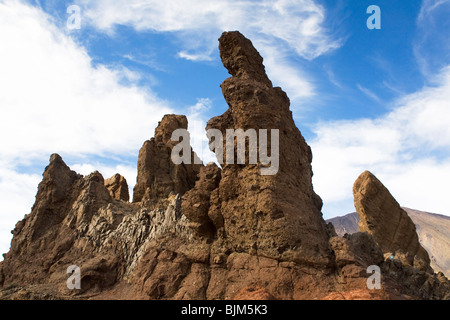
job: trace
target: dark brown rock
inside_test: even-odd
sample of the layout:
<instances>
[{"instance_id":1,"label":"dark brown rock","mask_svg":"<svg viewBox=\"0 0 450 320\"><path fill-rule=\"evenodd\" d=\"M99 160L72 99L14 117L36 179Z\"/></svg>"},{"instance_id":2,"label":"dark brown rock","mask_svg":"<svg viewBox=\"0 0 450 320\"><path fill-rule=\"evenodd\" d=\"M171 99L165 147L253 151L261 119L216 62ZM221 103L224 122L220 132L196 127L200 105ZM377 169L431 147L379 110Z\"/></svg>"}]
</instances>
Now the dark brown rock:
<instances>
[{"instance_id":1,"label":"dark brown rock","mask_svg":"<svg viewBox=\"0 0 450 320\"><path fill-rule=\"evenodd\" d=\"M176 129L187 129L187 119L185 116L173 115L165 115L156 128L154 138L145 142L139 153L137 181L134 189L133 202L140 202L144 200L155 202L159 199L166 198L170 193L177 194L184 194L188 190L194 187L197 175L202 165L197 163L201 163L195 154L191 149L191 164L184 164L177 165L172 162L171 157L172 148L179 143L171 140L172 134Z\"/></svg>"},{"instance_id":2,"label":"dark brown rock","mask_svg":"<svg viewBox=\"0 0 450 320\"><path fill-rule=\"evenodd\" d=\"M222 115L211 119L207 125L207 129L219 129L225 138L227 129L241 129L245 130L274 129L279 130L279 168L275 175L261 175L264 166L259 160L257 164L249 164L247 151L246 165L228 164L224 161L217 197L219 202L217 207L224 219L224 232L233 249L281 259L294 260L302 263L326 266L330 264L331 258L326 228L321 212L321 200L314 192L311 181L312 175L311 163L312 159L311 150L295 125L289 107L290 103L286 94L278 87L273 87L265 72L261 57L248 39L238 32L224 32L219 41L220 54L224 65L232 76L222 83L222 92L230 108ZM275 150L271 144L268 137L269 150Z\"/></svg>"},{"instance_id":3,"label":"dark brown rock","mask_svg":"<svg viewBox=\"0 0 450 320\"><path fill-rule=\"evenodd\" d=\"M129 193L128 186L127 182L125 178L119 174L115 174L114 176L110 178L105 180L105 186L108 190L109 191L111 196L115 199L124 201L128 202L129 200Z\"/></svg>"},{"instance_id":4,"label":"dark brown rock","mask_svg":"<svg viewBox=\"0 0 450 320\"><path fill-rule=\"evenodd\" d=\"M195 229L200 235L211 237L215 234L216 230L223 227L223 218L221 215L220 210L215 210L214 206L210 213L211 203L215 203L215 199L211 199L213 192L218 188L221 177L221 170L215 163L211 163L201 169L199 175L199 179L196 183L194 188L185 193L182 199L182 207L183 213L191 222L191 227Z\"/></svg>"}]
</instances>

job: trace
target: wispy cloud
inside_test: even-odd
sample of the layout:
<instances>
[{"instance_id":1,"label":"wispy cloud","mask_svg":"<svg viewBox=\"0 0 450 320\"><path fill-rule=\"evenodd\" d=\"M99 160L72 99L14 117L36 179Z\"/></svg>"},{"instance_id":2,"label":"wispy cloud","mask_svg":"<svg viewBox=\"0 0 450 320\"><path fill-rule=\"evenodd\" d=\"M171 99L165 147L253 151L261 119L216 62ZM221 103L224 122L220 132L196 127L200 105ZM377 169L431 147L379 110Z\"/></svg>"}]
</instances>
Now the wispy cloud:
<instances>
[{"instance_id":1,"label":"wispy cloud","mask_svg":"<svg viewBox=\"0 0 450 320\"><path fill-rule=\"evenodd\" d=\"M357 84L357 88L368 97L378 103L380 103L382 100L373 92L369 89L364 87L359 84Z\"/></svg>"},{"instance_id":2,"label":"wispy cloud","mask_svg":"<svg viewBox=\"0 0 450 320\"><path fill-rule=\"evenodd\" d=\"M169 33L177 38L180 46L177 56L192 61L209 61L214 59L212 55L217 46L217 39L223 31L239 30L252 40L264 56L267 70L271 79L282 86L293 100L315 95L312 77L301 70L300 65L289 62L285 53L292 53L306 60L310 60L342 46L342 41L332 35L325 25L326 17L325 9L314 0L279 0L245 1L226 0L222 1L196 0L169 0L165 1L151 0L144 2L138 0L98 1L80 0L76 2L84 7L84 15L89 23L99 30L112 34L117 25L133 26L137 31L146 30Z\"/></svg>"},{"instance_id":3,"label":"wispy cloud","mask_svg":"<svg viewBox=\"0 0 450 320\"><path fill-rule=\"evenodd\" d=\"M215 40L222 31L238 29L257 37L275 38L284 41L301 56L307 59L312 59L324 53L339 47L339 42L331 38L323 25L325 17L324 8L312 0L281 0L247 1L235 1L227 0L218 2L206 0L171 0L165 1L151 0L143 2L139 0L124 1L120 0L112 2L104 0L95 1L79 0L78 3L84 7L86 11L85 15L93 25L102 30L111 30L117 25L131 25L137 30L151 30L161 32L182 32L181 36L193 47L216 46ZM198 36L194 37L185 36L193 33ZM209 44L204 43L213 41Z\"/></svg>"},{"instance_id":4,"label":"wispy cloud","mask_svg":"<svg viewBox=\"0 0 450 320\"><path fill-rule=\"evenodd\" d=\"M324 69L325 72L327 76L329 81L335 86L340 89L343 89L344 86L343 85L337 78L333 70L329 66L325 66Z\"/></svg>"},{"instance_id":5,"label":"wispy cloud","mask_svg":"<svg viewBox=\"0 0 450 320\"><path fill-rule=\"evenodd\" d=\"M448 40L450 37L450 21L448 18L450 15L450 0L423 0L420 11L416 21L417 29L417 35L413 44L413 51L418 65L421 72L428 80L432 80L433 76L442 68L450 63L450 43Z\"/></svg>"},{"instance_id":6,"label":"wispy cloud","mask_svg":"<svg viewBox=\"0 0 450 320\"><path fill-rule=\"evenodd\" d=\"M203 53L191 54L185 51L181 51L177 53L179 57L187 60L196 61L212 61L213 59L213 58L210 53Z\"/></svg>"},{"instance_id":7,"label":"wispy cloud","mask_svg":"<svg viewBox=\"0 0 450 320\"><path fill-rule=\"evenodd\" d=\"M445 68L435 78L436 86L425 87L417 92L399 98L392 106L392 111L384 116L373 119L365 119L330 122L322 122L315 127L316 138L311 141L313 153L314 187L324 201L324 213L329 216L347 213L353 211L352 186L354 181L363 170L370 170L382 180L402 205L450 215L450 198L446 195L448 191L446 184L450 176L450 104L450 66Z\"/></svg>"}]
</instances>

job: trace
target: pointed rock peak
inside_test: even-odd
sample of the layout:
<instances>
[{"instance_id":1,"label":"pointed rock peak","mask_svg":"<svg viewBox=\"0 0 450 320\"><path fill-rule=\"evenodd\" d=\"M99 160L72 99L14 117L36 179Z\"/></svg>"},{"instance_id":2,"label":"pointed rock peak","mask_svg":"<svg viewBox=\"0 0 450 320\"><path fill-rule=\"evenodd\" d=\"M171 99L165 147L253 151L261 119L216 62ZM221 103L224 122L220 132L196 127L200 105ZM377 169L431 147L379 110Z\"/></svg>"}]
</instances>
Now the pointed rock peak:
<instances>
[{"instance_id":1,"label":"pointed rock peak","mask_svg":"<svg viewBox=\"0 0 450 320\"><path fill-rule=\"evenodd\" d=\"M172 149L181 142L171 140L173 132L178 129L183 129L187 130L188 124L186 116L170 114L171 115L165 115L156 128L154 138L145 142L139 152L138 163L138 171L136 183L133 196L133 202L149 201L156 201L159 199L166 198L170 193L179 194L183 194L188 190L194 187L197 175L202 165L200 160L192 150L189 144L188 146L191 156L191 164L176 165L172 160Z\"/></svg>"},{"instance_id":2,"label":"pointed rock peak","mask_svg":"<svg viewBox=\"0 0 450 320\"><path fill-rule=\"evenodd\" d=\"M92 181L104 184L104 178L102 174L98 171L94 171L86 177L87 182L88 181Z\"/></svg>"},{"instance_id":3,"label":"pointed rock peak","mask_svg":"<svg viewBox=\"0 0 450 320\"><path fill-rule=\"evenodd\" d=\"M255 48L250 40L246 38L238 31L233 31L229 32L224 32L219 39L219 45L220 55L223 65L229 72L233 76L246 79L252 79L257 81L266 83L267 85L272 86L271 82L267 77L263 63L263 59Z\"/></svg>"},{"instance_id":4,"label":"pointed rock peak","mask_svg":"<svg viewBox=\"0 0 450 320\"><path fill-rule=\"evenodd\" d=\"M369 199L368 197L373 196L379 193L389 195L397 204L400 207L396 201L392 196L389 191L375 175L370 172L371 171L366 170L358 177L354 183L353 188L353 194L359 194Z\"/></svg>"},{"instance_id":5,"label":"pointed rock peak","mask_svg":"<svg viewBox=\"0 0 450 320\"><path fill-rule=\"evenodd\" d=\"M367 170L360 174L360 175L357 179L354 184L354 189L362 188L364 186L370 183L376 184L381 186L382 185L381 183L375 175L370 172L370 171Z\"/></svg>"},{"instance_id":6,"label":"pointed rock peak","mask_svg":"<svg viewBox=\"0 0 450 320\"><path fill-rule=\"evenodd\" d=\"M104 181L104 184L110 193L110 194L114 199L121 200L128 202L129 200L129 191L127 182L125 178L119 174L117 173L112 177Z\"/></svg>"},{"instance_id":7,"label":"pointed rock peak","mask_svg":"<svg viewBox=\"0 0 450 320\"><path fill-rule=\"evenodd\" d=\"M63 161L61 156L58 154L55 153L50 156L50 163L62 163L60 162L64 163L64 161Z\"/></svg>"},{"instance_id":8,"label":"pointed rock peak","mask_svg":"<svg viewBox=\"0 0 450 320\"><path fill-rule=\"evenodd\" d=\"M359 228L359 232L367 232L372 235L375 240L380 246L385 253L391 253L400 252L419 258L425 262L425 269L429 268L430 259L427 252L420 244L414 223L405 211L401 207L385 186L370 171L364 171L355 182L353 187L354 203L357 213L360 219Z\"/></svg>"},{"instance_id":9,"label":"pointed rock peak","mask_svg":"<svg viewBox=\"0 0 450 320\"><path fill-rule=\"evenodd\" d=\"M53 168L62 168L70 171L70 169L63 160L61 156L58 154L55 153L50 156L49 164L46 169L46 171L50 170Z\"/></svg>"},{"instance_id":10,"label":"pointed rock peak","mask_svg":"<svg viewBox=\"0 0 450 320\"><path fill-rule=\"evenodd\" d=\"M61 156L55 153L51 155L50 159L49 164L45 169L43 175L44 181L50 181L63 180L67 182L72 181L78 176L75 172L70 169L63 160Z\"/></svg>"},{"instance_id":11,"label":"pointed rock peak","mask_svg":"<svg viewBox=\"0 0 450 320\"><path fill-rule=\"evenodd\" d=\"M208 120L207 129L218 129L224 138L230 130L246 130L254 133L251 145L260 156L269 152L273 157L271 164L272 174L265 175L267 167L260 161L251 162L247 152L250 148L245 147L244 165L236 163L237 155L236 148L233 155L224 152L216 153L223 165L217 191L213 190L208 194L204 194L198 190L191 191L184 206L197 205L187 211L192 211L189 217L201 222L211 220L216 228L218 237L223 234L234 250L282 260L323 267L331 263L333 257L329 247L327 230L320 211L321 201L312 188L311 150L293 121L289 99L281 89L273 87L265 72L262 58L250 41L238 32L224 32L219 41L219 48L222 61L232 76L221 84L222 91L229 108L225 113ZM271 141L266 150L260 149L263 137L261 129L266 129L270 136ZM227 150L227 139L222 139L223 145L222 150ZM213 186L210 179L204 181Z\"/></svg>"},{"instance_id":12,"label":"pointed rock peak","mask_svg":"<svg viewBox=\"0 0 450 320\"><path fill-rule=\"evenodd\" d=\"M181 115L169 114L171 115L165 115L161 121L159 122L157 127L155 130L155 134L154 138L157 143L162 143L167 144L165 143L171 142L172 133L177 129L187 129L188 125L187 116Z\"/></svg>"}]
</instances>

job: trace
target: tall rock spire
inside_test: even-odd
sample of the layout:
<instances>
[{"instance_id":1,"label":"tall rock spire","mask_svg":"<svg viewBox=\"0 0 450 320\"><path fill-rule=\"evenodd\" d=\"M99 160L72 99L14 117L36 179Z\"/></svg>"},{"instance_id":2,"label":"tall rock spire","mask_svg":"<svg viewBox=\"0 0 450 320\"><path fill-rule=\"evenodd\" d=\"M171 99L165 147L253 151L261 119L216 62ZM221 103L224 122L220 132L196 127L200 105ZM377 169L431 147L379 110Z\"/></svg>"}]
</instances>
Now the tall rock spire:
<instances>
[{"instance_id":1,"label":"tall rock spire","mask_svg":"<svg viewBox=\"0 0 450 320\"><path fill-rule=\"evenodd\" d=\"M272 157L277 156L279 160L278 166L272 175L261 175L261 169L265 167L261 160L261 134L258 143L258 163L249 163L249 155L247 151L245 165L224 162L220 184L211 201L212 208L216 211L220 208L220 215L223 219L224 234L235 250L248 252L310 264L324 265L329 263L330 253L325 225L321 212L322 200L314 193L312 185L311 150L293 121L289 99L280 87L273 87L266 74L262 58L249 40L244 37L240 32L223 32L219 40L220 55L224 65L232 76L221 84L222 91L229 108L223 115L210 119L206 129L219 129L225 138L228 129L255 130L258 134L260 129L266 129L270 137L276 129L279 136L279 141L268 138L268 151ZM226 150L226 138L222 150ZM275 149L275 144L279 145L279 150Z\"/></svg>"}]
</instances>

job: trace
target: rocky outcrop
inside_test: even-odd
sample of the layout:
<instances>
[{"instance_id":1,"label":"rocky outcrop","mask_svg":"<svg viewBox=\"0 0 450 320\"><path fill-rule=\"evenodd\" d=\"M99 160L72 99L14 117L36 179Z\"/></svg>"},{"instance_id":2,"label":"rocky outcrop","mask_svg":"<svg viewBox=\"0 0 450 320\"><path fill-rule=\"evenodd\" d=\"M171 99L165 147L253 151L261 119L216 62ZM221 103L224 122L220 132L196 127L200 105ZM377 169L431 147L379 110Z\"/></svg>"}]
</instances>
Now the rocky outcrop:
<instances>
[{"instance_id":1,"label":"rocky outcrop","mask_svg":"<svg viewBox=\"0 0 450 320\"><path fill-rule=\"evenodd\" d=\"M127 182L125 178L119 174L115 174L114 176L110 178L105 180L105 186L108 190L109 191L111 196L115 199L124 201L128 202L129 200L129 193L128 186Z\"/></svg>"},{"instance_id":2,"label":"rocky outcrop","mask_svg":"<svg viewBox=\"0 0 450 320\"><path fill-rule=\"evenodd\" d=\"M233 250L323 267L330 265L332 258L325 225L321 212L322 199L314 193L311 181L312 175L311 163L312 153L293 120L288 96L278 87L273 87L265 72L261 57L250 41L238 32L224 32L219 41L220 56L224 65L232 76L221 84L222 92L230 108L222 115L211 119L206 126L208 130L219 130L225 138L229 129L255 130L259 142L252 144L249 137L249 148L255 148L259 156L257 163L251 163L249 152L246 153L244 164L237 164L237 146L231 160L226 152L227 138L223 139L223 159L219 156L218 161L223 162L220 184L214 194L213 210L219 210L215 215L223 218L223 233ZM265 176L263 172L268 166L261 159L261 154L267 154L261 146L262 136L260 129L268 130L268 153L279 159L279 163L271 163L273 172ZM228 144L238 145L237 139L232 139ZM274 134L276 129L279 137L272 140Z\"/></svg>"},{"instance_id":3,"label":"rocky outcrop","mask_svg":"<svg viewBox=\"0 0 450 320\"><path fill-rule=\"evenodd\" d=\"M430 264L433 270L443 272L447 278L450 277L450 217L443 215L426 212L402 207L407 213L416 226L416 230L421 244L427 251L431 260ZM342 237L347 233L350 234L358 232L358 227L359 219L358 214L354 212L341 217L335 217L326 221L332 223L335 227L337 234Z\"/></svg>"},{"instance_id":4,"label":"rocky outcrop","mask_svg":"<svg viewBox=\"0 0 450 320\"><path fill-rule=\"evenodd\" d=\"M288 299L393 298L398 297L432 299L447 298L449 280L383 256L381 249L369 231L339 238L332 225L324 223L321 213L322 201L312 188L311 151L293 121L287 96L280 88L274 88L265 73L261 57L249 40L237 32L226 32L219 40L222 61L232 75L221 86L229 108L224 114L208 121L207 129L216 129L210 138L221 163L220 146L234 145L235 152L223 153L227 158L220 167L213 163L204 166L195 161L195 155L189 145L182 154L192 162L176 164L170 155L179 142L170 140L175 129L187 129L186 116L166 115L155 130L155 137L145 142L139 154L137 183L134 189L133 203L124 200L125 181L119 175L105 181L100 173L95 172L86 177L73 173L58 155L53 155L44 173L32 212L17 224L10 252L0 264L0 299L212 299ZM239 139L220 140L217 132L225 137L229 129L256 130L258 142L248 135L249 149L240 157L241 163L226 161L230 155L237 159ZM366 288L367 267L377 265L383 270L382 291ZM78 266L80 270L81 290L70 290L66 285L68 266ZM279 130L270 132L267 152L261 145L263 130ZM257 148L257 161L252 161L251 147ZM266 162L269 151L272 162Z\"/></svg>"},{"instance_id":5,"label":"rocky outcrop","mask_svg":"<svg viewBox=\"0 0 450 320\"><path fill-rule=\"evenodd\" d=\"M178 165L174 164L171 158L172 149L180 142L171 140L172 134L176 129L183 129L187 130L188 124L186 116L178 115L165 115L156 128L154 138L145 142L139 152L138 163L138 171L136 184L134 188L133 202L149 201L156 202L160 199L164 199L171 194L179 194L183 195L186 191L194 187L197 175L202 165L195 153L191 150L191 163Z\"/></svg>"},{"instance_id":6,"label":"rocky outcrop","mask_svg":"<svg viewBox=\"0 0 450 320\"><path fill-rule=\"evenodd\" d=\"M68 266L77 265L82 271L81 285L83 289L77 293L97 294L110 288L131 275L141 258L156 239L176 234L179 240L191 237L186 218L181 214L181 196L174 195L160 201L159 206L145 207L123 201L114 201L101 174L96 172L86 177L81 176L70 170L59 155L52 155L40 184L32 212L16 225L10 251L5 255L0 267L1 285L8 287L20 285L32 286L38 284L53 285L53 294L60 298L70 294L66 286L67 275L66 270Z\"/></svg>"},{"instance_id":7,"label":"rocky outcrop","mask_svg":"<svg viewBox=\"0 0 450 320\"><path fill-rule=\"evenodd\" d=\"M369 232L380 246L384 252L396 253L397 251L409 254L413 259L413 263L417 266L422 265L429 269L430 259L427 252L420 244L414 223L405 212L383 184L369 171L364 171L354 183L353 189L355 208L360 219L359 226L359 231L365 231ZM424 260L422 263L418 260Z\"/></svg>"},{"instance_id":8,"label":"rocky outcrop","mask_svg":"<svg viewBox=\"0 0 450 320\"><path fill-rule=\"evenodd\" d=\"M210 163L205 167L201 168L198 181L196 183L195 187L187 192L182 199L182 204L183 214L191 221L190 226L200 235L212 238L219 228L223 228L224 224L223 217L218 207L218 189L221 177L221 169L214 163Z\"/></svg>"}]
</instances>

